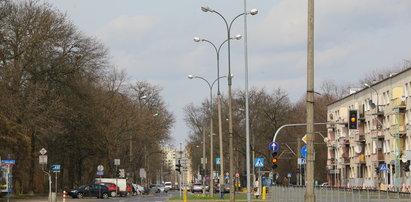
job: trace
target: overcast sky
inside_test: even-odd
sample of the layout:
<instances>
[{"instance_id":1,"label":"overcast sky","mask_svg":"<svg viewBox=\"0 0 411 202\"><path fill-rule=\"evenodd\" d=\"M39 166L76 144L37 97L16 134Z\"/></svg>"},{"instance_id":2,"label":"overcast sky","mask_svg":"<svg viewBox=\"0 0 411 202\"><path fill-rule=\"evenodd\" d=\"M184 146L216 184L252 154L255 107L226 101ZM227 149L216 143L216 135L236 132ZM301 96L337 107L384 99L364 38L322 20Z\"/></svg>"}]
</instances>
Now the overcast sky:
<instances>
[{"instance_id":1,"label":"overcast sky","mask_svg":"<svg viewBox=\"0 0 411 202\"><path fill-rule=\"evenodd\" d=\"M199 75L211 81L217 78L215 52L209 43L194 43L193 37L197 36L211 41L218 45L226 38L226 29L222 19L214 13L201 12L201 6L206 5L219 12L229 21L244 10L244 0L49 0L42 0L50 3L62 12L66 13L75 25L86 35L96 37L110 49L111 61L117 68L126 70L131 79L148 81L163 88L162 95L170 111L176 116L176 123L171 135L174 139L174 145L184 142L189 132L184 122L183 107L191 103L198 105L210 95L207 85L199 79L191 80L187 79L188 74ZM332 80L338 83L355 82L371 72L402 65L404 61L411 59L411 0L315 0L315 84L317 88L324 80ZM249 86L263 88L269 91L276 88L282 88L288 93L292 101L297 101L305 95L306 79L307 0L247 0L247 9L258 8L258 15L248 17ZM244 89L244 41L240 40L231 42L231 68L234 75L233 89ZM232 35L243 34L244 18L239 18L233 23ZM221 53L221 75L227 75L227 50L224 46ZM225 79L221 88L223 93L227 93L227 84Z\"/></svg>"}]
</instances>

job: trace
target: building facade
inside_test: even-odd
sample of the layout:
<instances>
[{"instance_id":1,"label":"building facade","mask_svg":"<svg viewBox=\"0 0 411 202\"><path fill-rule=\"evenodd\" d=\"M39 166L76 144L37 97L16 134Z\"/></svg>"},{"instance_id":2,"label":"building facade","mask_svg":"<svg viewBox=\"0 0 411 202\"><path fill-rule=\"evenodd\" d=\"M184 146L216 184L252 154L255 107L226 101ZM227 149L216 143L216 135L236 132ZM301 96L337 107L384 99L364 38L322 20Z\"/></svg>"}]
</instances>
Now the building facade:
<instances>
[{"instance_id":1,"label":"building facade","mask_svg":"<svg viewBox=\"0 0 411 202\"><path fill-rule=\"evenodd\" d=\"M411 185L410 161L411 155L411 67L399 73L390 75L389 77L372 84L365 84L364 88L354 91L349 95L328 105L327 111L328 123L327 128L328 132L326 141L328 149L327 169L328 182L331 186L372 188L386 190L387 188L398 190ZM355 110L358 112L357 121L358 119L357 129L349 129L348 124L348 115L350 110Z\"/></svg>"}]
</instances>

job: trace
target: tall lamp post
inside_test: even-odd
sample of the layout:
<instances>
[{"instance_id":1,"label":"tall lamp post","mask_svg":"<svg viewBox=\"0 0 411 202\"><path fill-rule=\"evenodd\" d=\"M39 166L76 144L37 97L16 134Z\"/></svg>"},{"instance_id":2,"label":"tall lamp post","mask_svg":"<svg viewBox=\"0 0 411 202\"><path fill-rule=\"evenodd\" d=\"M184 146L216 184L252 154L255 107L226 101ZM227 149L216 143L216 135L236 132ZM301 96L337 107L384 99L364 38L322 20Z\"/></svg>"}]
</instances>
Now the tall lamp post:
<instances>
[{"instance_id":1,"label":"tall lamp post","mask_svg":"<svg viewBox=\"0 0 411 202\"><path fill-rule=\"evenodd\" d=\"M219 138L220 158L220 173L223 173L224 169L223 165L223 160L222 131L221 109L221 100L220 83L219 79L218 79L217 84L218 89L217 92L217 98L218 118ZM224 40L220 45L218 48L215 44L208 40L197 37L195 37L194 40L196 42L206 42L212 45L216 53L217 71L217 78L219 78L220 78L219 63L219 56L221 48L229 39ZM243 37L240 35L236 35L235 37L231 37L230 40L234 39L239 40ZM211 173L213 176L213 156L211 156ZM213 191L213 186L211 186L210 191L210 192L213 197L214 192ZM211 150L211 153L213 153L213 150Z\"/></svg>"},{"instance_id":2,"label":"tall lamp post","mask_svg":"<svg viewBox=\"0 0 411 202\"><path fill-rule=\"evenodd\" d=\"M213 141L213 108L212 110L213 102L212 89L214 85L216 82L217 80L219 83L219 79L226 77L226 76L219 77L210 84L210 82L204 78L200 76L190 75L188 75L188 78L191 79L197 78L202 80L206 82L209 88L210 92L210 136L210 173L212 177L212 183L210 183L210 194L213 195L213 180L214 182L213 175L213 171L214 173L213 166ZM205 169L205 163L203 163L203 169ZM205 138L203 138L203 145L205 142ZM205 155L203 155L203 158L205 158ZM221 144L220 147L221 149Z\"/></svg>"},{"instance_id":3,"label":"tall lamp post","mask_svg":"<svg viewBox=\"0 0 411 202\"><path fill-rule=\"evenodd\" d=\"M208 7L202 5L201 9L205 12L210 12L215 13L221 17L225 23L227 31L228 49L228 101L229 123L229 152L230 164L229 162L230 167L229 171L230 183L230 201L235 201L234 194L234 182L232 179L234 175L234 171L233 158L234 158L233 151L233 139L232 116L232 94L231 90L232 84L231 63L230 56L230 33L233 22L241 16L251 14L251 15L255 15L259 12L258 11L257 9L253 9L247 12L244 12L238 15L232 19L230 23L228 23L224 16L220 13ZM220 180L220 188L221 190L223 184L223 180ZM220 173L220 178L224 180L223 174L224 173ZM222 155L221 158L222 160Z\"/></svg>"},{"instance_id":4,"label":"tall lamp post","mask_svg":"<svg viewBox=\"0 0 411 202\"><path fill-rule=\"evenodd\" d=\"M132 143L133 139L132 134L131 132L129 135L129 150L130 148L129 153L129 173L132 173L133 168L132 163L133 154L132 151ZM146 99L147 97L148 96L144 95L138 98L140 106L139 109L140 107L139 113L141 113L141 104L140 104L142 100ZM134 178L134 172L132 177Z\"/></svg>"}]
</instances>

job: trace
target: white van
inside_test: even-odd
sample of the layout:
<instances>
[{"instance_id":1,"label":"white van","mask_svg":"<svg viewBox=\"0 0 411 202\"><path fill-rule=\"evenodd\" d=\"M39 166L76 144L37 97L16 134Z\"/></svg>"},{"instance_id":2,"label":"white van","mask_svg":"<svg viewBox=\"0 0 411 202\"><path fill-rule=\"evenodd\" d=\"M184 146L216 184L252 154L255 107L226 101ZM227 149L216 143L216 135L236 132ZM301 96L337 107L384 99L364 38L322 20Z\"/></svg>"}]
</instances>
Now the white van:
<instances>
[{"instance_id":1,"label":"white van","mask_svg":"<svg viewBox=\"0 0 411 202\"><path fill-rule=\"evenodd\" d=\"M170 182L165 182L164 185L166 189L171 190L172 188L172 183Z\"/></svg>"}]
</instances>

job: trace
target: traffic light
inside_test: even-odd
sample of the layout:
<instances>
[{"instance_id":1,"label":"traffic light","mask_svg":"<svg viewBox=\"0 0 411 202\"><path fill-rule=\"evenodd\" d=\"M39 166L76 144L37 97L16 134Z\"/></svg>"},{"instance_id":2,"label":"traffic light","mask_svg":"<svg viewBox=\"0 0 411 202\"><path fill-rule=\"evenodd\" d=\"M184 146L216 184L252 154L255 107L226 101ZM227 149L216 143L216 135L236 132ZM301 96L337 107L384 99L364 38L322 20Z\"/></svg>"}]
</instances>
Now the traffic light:
<instances>
[{"instance_id":1,"label":"traffic light","mask_svg":"<svg viewBox=\"0 0 411 202\"><path fill-rule=\"evenodd\" d=\"M203 176L205 175L205 170L204 169L200 169L200 175Z\"/></svg>"},{"instance_id":2,"label":"traffic light","mask_svg":"<svg viewBox=\"0 0 411 202\"><path fill-rule=\"evenodd\" d=\"M180 173L181 173L181 164L179 159L178 162L176 165L176 169L175 170Z\"/></svg>"},{"instance_id":3,"label":"traffic light","mask_svg":"<svg viewBox=\"0 0 411 202\"><path fill-rule=\"evenodd\" d=\"M349 129L357 129L357 121L358 123L357 117L358 111L356 110L349 110L349 114L348 119L349 117L348 123Z\"/></svg>"},{"instance_id":4,"label":"traffic light","mask_svg":"<svg viewBox=\"0 0 411 202\"><path fill-rule=\"evenodd\" d=\"M278 161L277 157L276 157L278 153L276 152L272 152L272 161L271 159L272 165L272 169L276 169L278 166L277 165Z\"/></svg>"},{"instance_id":5,"label":"traffic light","mask_svg":"<svg viewBox=\"0 0 411 202\"><path fill-rule=\"evenodd\" d=\"M410 166L411 162L410 160L406 161L406 163L405 164L404 162L403 169L405 172L409 172L410 170Z\"/></svg>"},{"instance_id":6,"label":"traffic light","mask_svg":"<svg viewBox=\"0 0 411 202\"><path fill-rule=\"evenodd\" d=\"M116 170L116 177L120 177L120 170Z\"/></svg>"}]
</instances>

